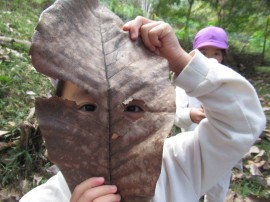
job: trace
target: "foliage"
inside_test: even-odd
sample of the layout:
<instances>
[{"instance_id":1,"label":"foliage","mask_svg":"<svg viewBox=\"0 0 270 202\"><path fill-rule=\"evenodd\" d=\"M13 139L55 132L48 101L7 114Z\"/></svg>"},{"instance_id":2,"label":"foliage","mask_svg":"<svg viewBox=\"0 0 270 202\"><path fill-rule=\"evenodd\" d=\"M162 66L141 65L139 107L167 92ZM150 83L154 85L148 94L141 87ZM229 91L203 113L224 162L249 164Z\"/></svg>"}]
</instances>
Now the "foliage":
<instances>
[{"instance_id":1,"label":"foliage","mask_svg":"<svg viewBox=\"0 0 270 202\"><path fill-rule=\"evenodd\" d=\"M18 43L14 40L8 41L0 41L0 129L1 133L0 138L0 176L2 176L0 182L0 191L5 187L22 190L22 184L13 182L21 182L26 179L33 180L33 173L40 173L44 176L49 175L44 171L50 164L43 155L44 151L44 147L40 140L42 140L35 127L25 123L26 118L29 114L29 109L34 107L34 101L36 97L47 96L52 89L49 80L35 71L31 64L28 54L29 50L27 43ZM0 37L9 37L18 40L22 40L30 43L31 39L41 11L54 1L31 0L26 4L18 0L11 1L7 0L3 0L0 5ZM31 182L27 189L32 188ZM27 138L23 140L24 134Z\"/></svg>"},{"instance_id":2,"label":"foliage","mask_svg":"<svg viewBox=\"0 0 270 202\"><path fill-rule=\"evenodd\" d=\"M270 199L270 194L267 190L267 186L264 185L264 183L262 183L263 178L256 176L251 177L249 176L244 176L244 177L237 179L231 186L231 188L244 197L253 196L257 196L257 198L263 198Z\"/></svg>"},{"instance_id":3,"label":"foliage","mask_svg":"<svg viewBox=\"0 0 270 202\"><path fill-rule=\"evenodd\" d=\"M0 187L4 188L13 189L18 191L20 195L28 191L32 188L37 185L34 181L35 173L43 176L42 179L45 180L51 175L47 172L47 168L51 167L51 164L44 155L44 145L39 131L36 124L28 122L20 125L17 128L10 132L5 134L0 137L1 144L0 151L0 174L2 177L0 181ZM19 183L13 183L15 182L21 182Z\"/></svg>"},{"instance_id":4,"label":"foliage","mask_svg":"<svg viewBox=\"0 0 270 202\"><path fill-rule=\"evenodd\" d=\"M132 1L123 1L122 3L117 0L108 1L106 0L101 0L102 4L103 3L111 9L111 10L125 21L131 20L132 19L139 15L142 15L143 13L142 9L139 8L137 4L132 3Z\"/></svg>"},{"instance_id":5,"label":"foliage","mask_svg":"<svg viewBox=\"0 0 270 202\"><path fill-rule=\"evenodd\" d=\"M27 4L23 2L22 4L20 0L1 0L0 9L0 14L1 22L6 22L4 23L0 23L0 30L1 30L0 34L5 36L9 36L17 38L24 38L30 40L31 40L31 38L34 26L36 24L39 15L42 10L47 7L53 2L55 1L51 0L48 1L44 0L29 0Z\"/></svg>"},{"instance_id":6,"label":"foliage","mask_svg":"<svg viewBox=\"0 0 270 202\"><path fill-rule=\"evenodd\" d=\"M28 113L29 107L33 107L34 97L45 96L49 93L50 86L48 80L34 70L31 64L30 59L28 56L29 47L23 44L16 43L12 41L10 42L2 42L0 54L1 59L0 62L0 106L1 110L0 115L0 122L1 130L9 130L24 120ZM26 40L31 40L31 37L34 31L34 27L38 20L38 16L41 10L33 10L28 4L17 7L14 6L18 4L11 4L10 1L5 1L5 3L1 5L3 10L0 13L0 19L3 23L0 27L0 35L7 36L14 38Z\"/></svg>"},{"instance_id":7,"label":"foliage","mask_svg":"<svg viewBox=\"0 0 270 202\"><path fill-rule=\"evenodd\" d=\"M20 123L25 119L28 114L29 108L34 106L34 98L38 96L42 96L47 95L49 87L48 80L46 79L38 73L31 67L29 59L27 53L22 53L21 59L15 56L10 54L9 60L4 61L0 61L1 74L0 79L1 80L0 87L0 100L1 98L0 106L1 110L0 115L1 119L0 120L1 130L9 130ZM8 51L7 48L3 48L3 49Z\"/></svg>"},{"instance_id":8,"label":"foliage","mask_svg":"<svg viewBox=\"0 0 270 202\"><path fill-rule=\"evenodd\" d=\"M236 1L232 0L164 0L154 1L148 0L152 5L151 14L149 14L150 18L157 20L161 19L171 24L175 29L176 33L184 47L190 48L194 36L199 29L209 25L214 25L223 27L228 33L230 47L239 54L252 53L258 53L262 55L261 59L265 59L260 63L270 63L270 56L269 52L270 44L270 28L266 29L266 24L270 14L269 1L265 0L260 0L252 1L248 3L244 0ZM121 1L113 0L109 7L124 19L128 19L132 16L140 15L144 12L140 5L147 0L123 0ZM141 9L133 9L133 3ZM188 12L190 8L191 13Z\"/></svg>"}]
</instances>

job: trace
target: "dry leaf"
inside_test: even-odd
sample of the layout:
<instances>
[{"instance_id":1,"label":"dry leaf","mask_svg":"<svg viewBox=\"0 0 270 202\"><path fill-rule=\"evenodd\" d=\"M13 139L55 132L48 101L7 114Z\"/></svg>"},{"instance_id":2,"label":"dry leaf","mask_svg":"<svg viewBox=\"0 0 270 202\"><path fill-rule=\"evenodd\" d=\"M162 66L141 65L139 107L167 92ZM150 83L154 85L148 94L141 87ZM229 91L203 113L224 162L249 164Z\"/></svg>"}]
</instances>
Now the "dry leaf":
<instances>
[{"instance_id":1,"label":"dry leaf","mask_svg":"<svg viewBox=\"0 0 270 202\"><path fill-rule=\"evenodd\" d=\"M249 151L249 153L253 154L257 154L261 151L260 150L257 146L252 146Z\"/></svg>"},{"instance_id":2,"label":"dry leaf","mask_svg":"<svg viewBox=\"0 0 270 202\"><path fill-rule=\"evenodd\" d=\"M258 168L255 164L251 164L250 167L250 172L252 175L263 176L259 169Z\"/></svg>"},{"instance_id":3,"label":"dry leaf","mask_svg":"<svg viewBox=\"0 0 270 202\"><path fill-rule=\"evenodd\" d=\"M9 144L5 142L0 142L0 151L2 151L2 150L7 148L8 146L9 148Z\"/></svg>"},{"instance_id":4,"label":"dry leaf","mask_svg":"<svg viewBox=\"0 0 270 202\"><path fill-rule=\"evenodd\" d=\"M269 187L270 187L270 176L266 178L268 188Z\"/></svg>"},{"instance_id":5,"label":"dry leaf","mask_svg":"<svg viewBox=\"0 0 270 202\"><path fill-rule=\"evenodd\" d=\"M40 185L40 183L43 178L43 177L35 174L33 177L33 182L32 182L34 186L36 186Z\"/></svg>"},{"instance_id":6,"label":"dry leaf","mask_svg":"<svg viewBox=\"0 0 270 202\"><path fill-rule=\"evenodd\" d=\"M168 80L168 71L167 62L147 50L141 41L133 42L129 39L128 33L124 33L121 29L123 22L109 10L102 6L95 0L57 0L54 5L45 11L42 15L33 39L33 43L30 51L35 68L50 77L72 82L89 92L97 104L96 112L88 113L78 110L78 106L73 102L54 97L47 99L38 99L36 103L37 115L42 133L45 139L49 157L62 171L72 191L77 184L90 177L97 176L104 176L107 184L116 184L122 197L123 201L136 201L140 202L147 201L154 195L155 185L160 173L163 145L164 140L169 134L173 124L175 111L174 98L174 89ZM140 103L144 111L142 117L136 120L129 119L124 111L125 105L134 103ZM113 136L116 132L119 136Z\"/></svg>"},{"instance_id":7,"label":"dry leaf","mask_svg":"<svg viewBox=\"0 0 270 202\"><path fill-rule=\"evenodd\" d=\"M8 124L13 127L17 124L16 123L12 121L9 121Z\"/></svg>"},{"instance_id":8,"label":"dry leaf","mask_svg":"<svg viewBox=\"0 0 270 202\"><path fill-rule=\"evenodd\" d=\"M26 94L29 95L36 95L36 93L32 91L26 91Z\"/></svg>"},{"instance_id":9,"label":"dry leaf","mask_svg":"<svg viewBox=\"0 0 270 202\"><path fill-rule=\"evenodd\" d=\"M0 131L0 136L2 136L7 134L11 131Z\"/></svg>"},{"instance_id":10,"label":"dry leaf","mask_svg":"<svg viewBox=\"0 0 270 202\"><path fill-rule=\"evenodd\" d=\"M59 168L55 165L53 165L45 170L48 171L46 172L53 174L57 174L59 172Z\"/></svg>"},{"instance_id":11,"label":"dry leaf","mask_svg":"<svg viewBox=\"0 0 270 202\"><path fill-rule=\"evenodd\" d=\"M270 153L267 157L267 161L266 162L263 166L263 169L266 170L270 170Z\"/></svg>"},{"instance_id":12,"label":"dry leaf","mask_svg":"<svg viewBox=\"0 0 270 202\"><path fill-rule=\"evenodd\" d=\"M19 200L20 196L20 194L14 190L12 189L13 190L7 189L0 189L0 201L6 202L5 201L11 202L15 202Z\"/></svg>"},{"instance_id":13,"label":"dry leaf","mask_svg":"<svg viewBox=\"0 0 270 202\"><path fill-rule=\"evenodd\" d=\"M233 172L232 175L232 181L234 181L238 179L243 178L244 174L245 173L238 171L240 172Z\"/></svg>"},{"instance_id":14,"label":"dry leaf","mask_svg":"<svg viewBox=\"0 0 270 202\"><path fill-rule=\"evenodd\" d=\"M266 129L264 130L264 134L269 141L270 141L270 130Z\"/></svg>"},{"instance_id":15,"label":"dry leaf","mask_svg":"<svg viewBox=\"0 0 270 202\"><path fill-rule=\"evenodd\" d=\"M20 183L21 190L23 194L27 193L29 191L30 185L29 181L25 179L23 180L21 180Z\"/></svg>"},{"instance_id":16,"label":"dry leaf","mask_svg":"<svg viewBox=\"0 0 270 202\"><path fill-rule=\"evenodd\" d=\"M266 151L262 150L254 157L254 162L258 163L259 162L262 160L265 154L265 152Z\"/></svg>"},{"instance_id":17,"label":"dry leaf","mask_svg":"<svg viewBox=\"0 0 270 202\"><path fill-rule=\"evenodd\" d=\"M5 149L9 148L16 145L18 142L19 141L15 140L11 142L0 142L0 151L4 150Z\"/></svg>"}]
</instances>

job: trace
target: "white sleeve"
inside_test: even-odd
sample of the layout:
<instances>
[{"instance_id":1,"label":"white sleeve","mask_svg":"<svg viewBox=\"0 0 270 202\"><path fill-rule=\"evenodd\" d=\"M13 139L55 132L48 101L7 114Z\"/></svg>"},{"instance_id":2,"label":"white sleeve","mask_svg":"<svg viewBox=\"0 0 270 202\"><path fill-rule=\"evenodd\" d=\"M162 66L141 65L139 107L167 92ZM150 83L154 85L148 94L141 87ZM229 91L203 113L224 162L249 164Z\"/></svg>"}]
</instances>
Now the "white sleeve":
<instances>
[{"instance_id":1,"label":"white sleeve","mask_svg":"<svg viewBox=\"0 0 270 202\"><path fill-rule=\"evenodd\" d=\"M203 104L207 119L206 117L199 125L188 137L182 138L181 135L168 141L168 154L172 160L178 162L176 166L180 166L194 188L195 193L202 195L235 165L250 148L265 127L266 121L261 105L255 90L251 84L244 78L233 70L206 58L198 51L196 50L189 53L194 57L187 66L174 81L175 85L185 89L188 95L195 97Z\"/></svg>"},{"instance_id":2,"label":"white sleeve","mask_svg":"<svg viewBox=\"0 0 270 202\"><path fill-rule=\"evenodd\" d=\"M59 201L64 202L69 202L71 195L67 184L61 172L58 172L55 176L51 177L47 182L33 189L26 194L21 198L19 202L55 202Z\"/></svg>"},{"instance_id":3,"label":"white sleeve","mask_svg":"<svg viewBox=\"0 0 270 202\"><path fill-rule=\"evenodd\" d=\"M178 87L177 86L175 90L176 92L176 111L175 120L174 124L182 129L186 131L189 126L193 124L193 123L190 117L190 112L191 108L188 107L189 103L189 100L187 95L184 90Z\"/></svg>"}]
</instances>

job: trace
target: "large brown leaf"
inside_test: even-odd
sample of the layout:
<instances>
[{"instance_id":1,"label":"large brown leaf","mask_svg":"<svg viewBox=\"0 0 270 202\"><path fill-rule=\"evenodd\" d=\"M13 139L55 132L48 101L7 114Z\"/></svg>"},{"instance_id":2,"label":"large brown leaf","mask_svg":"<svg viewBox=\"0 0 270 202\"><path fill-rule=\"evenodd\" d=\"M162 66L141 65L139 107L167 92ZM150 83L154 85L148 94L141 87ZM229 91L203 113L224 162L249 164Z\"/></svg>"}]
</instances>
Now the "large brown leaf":
<instances>
[{"instance_id":1,"label":"large brown leaf","mask_svg":"<svg viewBox=\"0 0 270 202\"><path fill-rule=\"evenodd\" d=\"M174 103L174 89L168 80L168 71L167 62L147 50L140 40L133 42L129 39L128 34L121 30L123 23L119 18L95 0L58 0L49 8L42 13L37 29L34 35L30 53L34 67L40 72L50 77L72 82L87 90L94 99L97 105L96 111L89 113L79 110L75 102L70 101L55 97L49 99L41 98L37 100L36 105L39 124L48 149L49 158L58 166L65 176L71 191L78 184L84 180L94 176L104 176L107 184L116 184L124 201L148 201L153 196L156 182L160 174L163 143L170 131L173 124L175 108ZM130 103L140 103L144 111L143 115L135 120L129 117L123 108ZM112 133L121 135L115 138Z\"/></svg>"}]
</instances>

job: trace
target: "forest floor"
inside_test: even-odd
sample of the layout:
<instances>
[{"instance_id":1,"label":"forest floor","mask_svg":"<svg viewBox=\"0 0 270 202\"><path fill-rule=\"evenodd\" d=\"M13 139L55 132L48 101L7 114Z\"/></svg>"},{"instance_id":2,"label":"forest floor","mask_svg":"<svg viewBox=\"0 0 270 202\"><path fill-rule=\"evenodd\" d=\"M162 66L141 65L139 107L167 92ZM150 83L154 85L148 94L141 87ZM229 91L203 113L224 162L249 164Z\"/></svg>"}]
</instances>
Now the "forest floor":
<instances>
[{"instance_id":1,"label":"forest floor","mask_svg":"<svg viewBox=\"0 0 270 202\"><path fill-rule=\"evenodd\" d=\"M20 124L10 121L5 124L12 124L13 126L11 131L0 129L0 174L1 178L0 183L0 201L18 201L19 198L33 187L37 186L44 182L55 173L55 166L48 161L44 147L44 143L40 135L34 115L33 108L28 108L29 113L26 119ZM243 159L243 170L235 169L233 171L230 190L227 196L226 202L263 202L270 201L270 121L270 73L266 72L258 72L248 79L254 85L259 95L259 97L268 120L267 126L261 136Z\"/></svg>"},{"instance_id":2,"label":"forest floor","mask_svg":"<svg viewBox=\"0 0 270 202\"><path fill-rule=\"evenodd\" d=\"M265 113L267 118L267 125L262 135L261 136L250 150L248 154L243 158L243 170L234 169L232 175L231 188L227 196L226 202L265 202L270 201L270 67L261 67L257 69L257 73L247 78L253 84L257 91Z\"/></svg>"}]
</instances>

